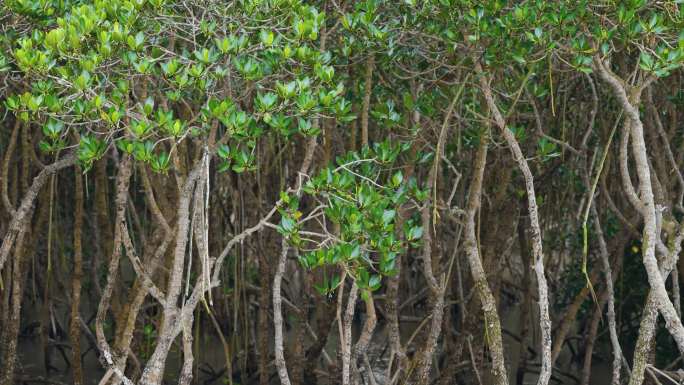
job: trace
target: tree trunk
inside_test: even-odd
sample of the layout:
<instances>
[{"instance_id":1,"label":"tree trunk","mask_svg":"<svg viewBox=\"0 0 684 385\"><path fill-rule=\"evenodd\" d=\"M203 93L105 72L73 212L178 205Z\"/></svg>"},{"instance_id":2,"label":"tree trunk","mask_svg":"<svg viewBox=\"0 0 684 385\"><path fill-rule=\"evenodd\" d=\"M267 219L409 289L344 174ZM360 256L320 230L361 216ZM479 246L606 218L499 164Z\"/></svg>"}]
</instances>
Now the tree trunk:
<instances>
[{"instance_id":1,"label":"tree trunk","mask_svg":"<svg viewBox=\"0 0 684 385\"><path fill-rule=\"evenodd\" d=\"M73 246L74 260L72 279L72 297L70 323L70 335L72 351L72 358L73 384L78 385L83 384L83 373L81 357L80 314L80 303L83 272L82 240L83 218L83 184L81 176L81 171L78 167L74 169L75 189Z\"/></svg>"},{"instance_id":2,"label":"tree trunk","mask_svg":"<svg viewBox=\"0 0 684 385\"><path fill-rule=\"evenodd\" d=\"M482 305L492 362L492 374L495 385L508 385L508 381L502 338L501 325L496 302L487 281L487 277L482 265L482 261L477 242L475 216L481 205L482 185L486 163L488 148L488 133L484 133L481 137L473 168L473 175L466 205L464 246L474 283L475 289Z\"/></svg>"},{"instance_id":3,"label":"tree trunk","mask_svg":"<svg viewBox=\"0 0 684 385\"><path fill-rule=\"evenodd\" d=\"M551 353L552 340L551 335L551 323L549 311L548 287L544 270L544 260L540 224L532 172L514 134L507 126L504 118L496 104L487 78L481 75L480 83L488 106L494 117L495 121L507 143L524 177L528 203L528 209L532 234L532 245L534 262L534 269L537 280L539 301L541 339L542 350L541 352L542 364L538 382L538 385L547 385L550 379L552 370ZM478 74L482 75L482 67L477 61L475 67Z\"/></svg>"}]
</instances>

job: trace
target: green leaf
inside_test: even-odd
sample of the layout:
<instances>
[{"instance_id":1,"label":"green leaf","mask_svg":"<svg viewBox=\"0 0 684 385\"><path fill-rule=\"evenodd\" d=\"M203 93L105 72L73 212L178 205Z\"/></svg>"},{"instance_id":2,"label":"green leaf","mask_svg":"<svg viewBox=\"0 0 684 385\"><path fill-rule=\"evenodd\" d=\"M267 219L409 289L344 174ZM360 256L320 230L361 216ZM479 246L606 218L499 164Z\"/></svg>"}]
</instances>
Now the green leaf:
<instances>
[{"instance_id":1,"label":"green leaf","mask_svg":"<svg viewBox=\"0 0 684 385\"><path fill-rule=\"evenodd\" d=\"M78 157L81 162L86 170L89 169L93 162L101 158L104 154L107 147L106 143L92 135L85 135L80 138L78 154Z\"/></svg>"},{"instance_id":2,"label":"green leaf","mask_svg":"<svg viewBox=\"0 0 684 385\"><path fill-rule=\"evenodd\" d=\"M645 71L652 72L655 68L655 64L653 56L647 53L643 52L642 52L640 56L640 62L639 64L641 69Z\"/></svg>"},{"instance_id":3,"label":"green leaf","mask_svg":"<svg viewBox=\"0 0 684 385\"><path fill-rule=\"evenodd\" d=\"M423 234L423 227L421 226L416 226L410 228L407 235L407 240L412 241L413 241L417 240L421 238Z\"/></svg>"},{"instance_id":4,"label":"green leaf","mask_svg":"<svg viewBox=\"0 0 684 385\"><path fill-rule=\"evenodd\" d=\"M394 219L396 215L396 211L394 210L384 210L383 212L382 219L384 224L387 225L391 223Z\"/></svg>"},{"instance_id":5,"label":"green leaf","mask_svg":"<svg viewBox=\"0 0 684 385\"><path fill-rule=\"evenodd\" d=\"M276 94L272 92L269 92L264 94L258 93L256 100L256 105L258 109L262 112L270 111L274 108L277 102L278 98Z\"/></svg>"},{"instance_id":6,"label":"green leaf","mask_svg":"<svg viewBox=\"0 0 684 385\"><path fill-rule=\"evenodd\" d=\"M77 90L82 91L88 88L90 84L91 80L91 76L90 73L84 70L81 73L74 81L74 84Z\"/></svg>"},{"instance_id":7,"label":"green leaf","mask_svg":"<svg viewBox=\"0 0 684 385\"><path fill-rule=\"evenodd\" d=\"M45 36L44 43L47 48L57 52L61 48L65 41L66 32L63 28L59 27L52 30L48 32Z\"/></svg>"},{"instance_id":8,"label":"green leaf","mask_svg":"<svg viewBox=\"0 0 684 385\"><path fill-rule=\"evenodd\" d=\"M222 173L227 171L231 169L231 165L230 161L221 161L218 167L218 172Z\"/></svg>"},{"instance_id":9,"label":"green leaf","mask_svg":"<svg viewBox=\"0 0 684 385\"><path fill-rule=\"evenodd\" d=\"M231 151L229 146L225 144L221 144L218 148L217 150L217 154L220 158L225 159L229 159L231 156Z\"/></svg>"},{"instance_id":10,"label":"green leaf","mask_svg":"<svg viewBox=\"0 0 684 385\"><path fill-rule=\"evenodd\" d=\"M397 171L392 177L391 181L394 188L399 187L403 181L403 174L400 172L402 171Z\"/></svg>"},{"instance_id":11,"label":"green leaf","mask_svg":"<svg viewBox=\"0 0 684 385\"><path fill-rule=\"evenodd\" d=\"M296 82L294 81L290 81L292 82L285 83L277 82L276 85L276 89L279 95L284 99L289 99L295 96Z\"/></svg>"},{"instance_id":12,"label":"green leaf","mask_svg":"<svg viewBox=\"0 0 684 385\"><path fill-rule=\"evenodd\" d=\"M283 215L281 219L281 226L280 226L285 233L290 233L295 229L296 223L293 219L288 216Z\"/></svg>"},{"instance_id":13,"label":"green leaf","mask_svg":"<svg viewBox=\"0 0 684 385\"><path fill-rule=\"evenodd\" d=\"M259 37L262 44L267 47L271 47L273 45L275 37L274 33L272 31L262 30L261 30L259 34Z\"/></svg>"},{"instance_id":14,"label":"green leaf","mask_svg":"<svg viewBox=\"0 0 684 385\"><path fill-rule=\"evenodd\" d=\"M154 143L150 140L143 142L138 142L140 141L134 143L134 147L133 154L135 159L143 162L147 162L153 159L153 155Z\"/></svg>"},{"instance_id":15,"label":"green leaf","mask_svg":"<svg viewBox=\"0 0 684 385\"><path fill-rule=\"evenodd\" d=\"M50 118L47 122L43 127L43 134L55 141L60 135L64 127L63 122Z\"/></svg>"},{"instance_id":16,"label":"green leaf","mask_svg":"<svg viewBox=\"0 0 684 385\"><path fill-rule=\"evenodd\" d=\"M368 287L373 291L377 290L380 286L381 280L381 276L379 275L372 275L369 280L368 283Z\"/></svg>"},{"instance_id":17,"label":"green leaf","mask_svg":"<svg viewBox=\"0 0 684 385\"><path fill-rule=\"evenodd\" d=\"M147 98L146 98L144 102L143 109L144 113L148 116L150 116L153 111L155 103L154 104L154 100L151 96Z\"/></svg>"},{"instance_id":18,"label":"green leaf","mask_svg":"<svg viewBox=\"0 0 684 385\"><path fill-rule=\"evenodd\" d=\"M143 32L141 31L134 36L128 36L126 42L129 48L134 51L137 51L141 49L143 44L145 40L145 36Z\"/></svg>"},{"instance_id":19,"label":"green leaf","mask_svg":"<svg viewBox=\"0 0 684 385\"><path fill-rule=\"evenodd\" d=\"M151 159L151 167L155 172L160 173L166 173L169 167L169 163L170 159L169 154L165 152L161 152L160 154L155 157Z\"/></svg>"},{"instance_id":20,"label":"green leaf","mask_svg":"<svg viewBox=\"0 0 684 385\"><path fill-rule=\"evenodd\" d=\"M216 61L217 60L217 56L215 52L211 49L203 48L204 49L194 51L194 55L197 60L204 64L210 64Z\"/></svg>"}]
</instances>

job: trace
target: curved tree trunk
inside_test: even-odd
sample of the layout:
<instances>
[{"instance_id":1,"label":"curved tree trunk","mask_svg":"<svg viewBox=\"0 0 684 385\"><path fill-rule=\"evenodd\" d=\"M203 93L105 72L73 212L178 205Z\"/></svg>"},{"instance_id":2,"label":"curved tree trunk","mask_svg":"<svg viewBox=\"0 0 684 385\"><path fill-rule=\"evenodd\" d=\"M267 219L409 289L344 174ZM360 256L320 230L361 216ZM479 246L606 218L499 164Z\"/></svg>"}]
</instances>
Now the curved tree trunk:
<instances>
[{"instance_id":1,"label":"curved tree trunk","mask_svg":"<svg viewBox=\"0 0 684 385\"><path fill-rule=\"evenodd\" d=\"M655 253L657 243L661 241L658 229L656 207L653 189L651 171L644 136L644 131L638 107L641 94L644 88L648 86L651 80L647 80L638 87L631 88L629 95L623 82L607 68L602 59L596 58L594 63L602 79L608 83L621 104L629 120L630 132L632 140L632 149L639 179L640 207L644 222L642 238L643 262L646 269L650 286L660 313L664 318L667 329L674 338L681 353L684 353L684 326L668 296L663 277L661 275Z\"/></svg>"},{"instance_id":2,"label":"curved tree trunk","mask_svg":"<svg viewBox=\"0 0 684 385\"><path fill-rule=\"evenodd\" d=\"M492 361L492 375L496 385L508 385L508 381L502 338L501 325L496 302L487 281L487 277L482 265L482 261L479 251L476 234L475 216L481 205L482 185L486 163L488 148L487 132L481 138L474 165L473 178L470 185L466 209L465 228L465 239L464 246L476 290L482 304Z\"/></svg>"},{"instance_id":3,"label":"curved tree trunk","mask_svg":"<svg viewBox=\"0 0 684 385\"><path fill-rule=\"evenodd\" d=\"M496 104L490 88L489 81L485 76L480 76L480 84L489 108L493 115L495 121L507 143L524 177L528 203L528 209L532 234L532 245L534 261L534 269L538 287L541 337L541 352L542 364L538 384L545 385L550 381L552 366L551 349L552 345L551 330L551 322L549 312L548 286L546 280L544 269L544 259L539 218L532 172L512 131L507 127L506 122ZM475 65L476 72L482 75L482 69L478 61Z\"/></svg>"}]
</instances>

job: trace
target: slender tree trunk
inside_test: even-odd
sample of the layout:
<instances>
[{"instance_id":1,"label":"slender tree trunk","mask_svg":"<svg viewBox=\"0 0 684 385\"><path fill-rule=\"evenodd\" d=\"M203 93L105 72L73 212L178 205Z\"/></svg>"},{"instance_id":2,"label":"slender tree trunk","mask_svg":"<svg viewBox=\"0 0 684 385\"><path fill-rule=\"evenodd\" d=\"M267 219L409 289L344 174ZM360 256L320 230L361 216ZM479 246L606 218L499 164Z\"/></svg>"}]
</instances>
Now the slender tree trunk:
<instances>
[{"instance_id":1,"label":"slender tree trunk","mask_svg":"<svg viewBox=\"0 0 684 385\"><path fill-rule=\"evenodd\" d=\"M585 350L580 385L589 385L590 375L591 377L592 360L595 342L597 337L599 322L602 318L601 316L609 295L609 291L604 289L600 295L599 302L593 312L589 322L589 328L586 334L585 341Z\"/></svg>"},{"instance_id":2,"label":"slender tree trunk","mask_svg":"<svg viewBox=\"0 0 684 385\"><path fill-rule=\"evenodd\" d=\"M295 271L293 276L296 281L300 281L302 283L293 287L294 291L293 298L296 302L298 307L295 313L293 325L294 327L294 345L291 352L291 372L290 374L292 383L297 384L302 384L304 379L305 355L305 339L309 325L308 322L308 310L310 306L310 295L313 279L311 275L301 277L301 271Z\"/></svg>"},{"instance_id":3,"label":"slender tree trunk","mask_svg":"<svg viewBox=\"0 0 684 385\"><path fill-rule=\"evenodd\" d=\"M10 302L10 313L7 318L7 326L2 328L4 341L0 341L4 345L1 358L5 361L0 371L0 385L10 385L14 383L14 379L17 354L18 335L21 321L21 311L26 274L25 257L35 251L35 246L31 242L31 231L30 221L33 215L35 202L49 176L63 168L73 164L74 158L68 156L44 168L35 178L29 188L30 160L26 154L29 145L25 142L23 146L22 165L20 179L22 189L24 196L18 209L14 211L0 250L0 269L2 269L2 263L7 257L13 248L14 252L12 264ZM33 229L33 233L42 228L47 213L42 209L37 224ZM49 207L45 204L42 208ZM29 140L25 136L24 141Z\"/></svg>"},{"instance_id":4,"label":"slender tree trunk","mask_svg":"<svg viewBox=\"0 0 684 385\"><path fill-rule=\"evenodd\" d=\"M524 177L527 196L531 230L533 255L535 261L534 268L538 286L541 338L541 354L542 362L538 385L547 385L550 379L552 367L551 352L552 341L551 334L551 323L549 311L548 287L544 270L544 259L540 226L534 185L533 176L526 159L512 131L508 128L505 120L494 100L489 83L489 79L482 75L482 69L480 63L476 62L476 71L480 76L480 84L489 108L493 115L495 121L507 143Z\"/></svg>"},{"instance_id":5,"label":"slender tree trunk","mask_svg":"<svg viewBox=\"0 0 684 385\"><path fill-rule=\"evenodd\" d=\"M281 245L282 249L275 273L273 287L273 301L274 317L275 339L275 363L280 381L282 385L290 385L290 381L284 355L284 341L283 328L281 286L282 279L285 269L287 257L288 249L287 241L283 238Z\"/></svg>"},{"instance_id":6,"label":"slender tree trunk","mask_svg":"<svg viewBox=\"0 0 684 385\"><path fill-rule=\"evenodd\" d=\"M175 245L172 257L172 263L166 290L165 301L163 308L163 316L155 349L147 363L140 380L141 384L157 385L162 382L166 360L172 344L183 328L183 313L194 311L194 306L184 303L183 308L179 309L177 304L181 293L185 259L187 251L190 221L190 203L193 198L195 186L203 182L201 174L205 166L205 159L197 161L184 181L179 199L176 217L176 232ZM200 295L204 295L203 289Z\"/></svg>"},{"instance_id":7,"label":"slender tree trunk","mask_svg":"<svg viewBox=\"0 0 684 385\"><path fill-rule=\"evenodd\" d=\"M14 150L16 146L17 140L21 125L21 120L15 118L14 127L5 151L0 177L0 181L2 184L2 201L5 209L10 217L14 215L15 208L10 197L8 188L10 163L12 162Z\"/></svg>"},{"instance_id":8,"label":"slender tree trunk","mask_svg":"<svg viewBox=\"0 0 684 385\"><path fill-rule=\"evenodd\" d=\"M21 309L25 276L24 271L24 242L26 235L26 231L20 231L17 237L13 261L12 272L11 307L8 322L6 326L3 356L5 361L0 370L0 385L12 385L15 383L14 378L14 374L17 358L17 342L21 317Z\"/></svg>"},{"instance_id":9,"label":"slender tree trunk","mask_svg":"<svg viewBox=\"0 0 684 385\"><path fill-rule=\"evenodd\" d=\"M639 334L634 351L633 363L631 376L629 381L629 385L641 385L644 380L644 374L649 361L650 352L651 352L656 330L656 324L658 313L657 296L652 288L648 294L640 324ZM672 270L675 266L676 257L681 250L681 245L673 243L671 252L662 263L660 270L663 280L666 280ZM675 238L678 239L681 235L681 230L680 235Z\"/></svg>"},{"instance_id":10,"label":"slender tree trunk","mask_svg":"<svg viewBox=\"0 0 684 385\"><path fill-rule=\"evenodd\" d=\"M14 127L5 151L0 178L2 185L2 201L8 220L3 225L0 233L7 234L9 231L7 224L15 214L15 210L12 198L17 195L9 193L10 167L12 160L14 151L21 126L21 121L15 118ZM0 318L0 325L8 325L12 307L12 284L11 286L13 272L11 268L2 269L0 265L0 271L3 275L0 279L3 279L2 292L2 302ZM0 362L4 362L8 366L11 358L7 351L10 346L9 339L9 328L3 327L0 331ZM12 172L14 184L12 183L13 191L19 187L16 182L18 171ZM0 367L0 374L2 374L4 369Z\"/></svg>"},{"instance_id":11,"label":"slender tree trunk","mask_svg":"<svg viewBox=\"0 0 684 385\"><path fill-rule=\"evenodd\" d=\"M496 303L488 283L477 241L475 216L481 205L482 187L486 165L488 146L488 132L481 136L473 168L473 175L466 205L465 224L465 234L464 245L468 262L473 278L475 289L482 305L492 361L492 374L495 385L508 385L508 380L502 339L501 324Z\"/></svg>"},{"instance_id":12,"label":"slender tree trunk","mask_svg":"<svg viewBox=\"0 0 684 385\"><path fill-rule=\"evenodd\" d=\"M415 362L417 377L417 385L428 385L430 378L430 373L432 366L433 356L441 330L444 311L444 304L447 285L445 273L441 275L439 283L435 276L434 261L439 265L440 259L438 255L433 262L433 233L437 237L436 226L437 187L437 179L439 174L450 121L456 104L460 96L461 89L451 100L442 123L435 153L435 157L427 179L427 185L431 190L430 196L425 201L421 210L421 218L423 230L423 248L422 253L423 271L429 291L430 301L432 306L430 327L426 341Z\"/></svg>"},{"instance_id":13,"label":"slender tree trunk","mask_svg":"<svg viewBox=\"0 0 684 385\"><path fill-rule=\"evenodd\" d=\"M173 233L159 207L146 171L144 167L139 168L142 177L146 200L151 212L162 229L160 236L155 234L143 249L146 256L143 261L136 261L132 243L127 233L122 229L123 237L129 258L134 267L138 263L146 267L145 272L149 281L138 275L134 283L129 296L128 305L123 317L119 317L121 321L117 326L114 348L118 355L116 363L117 370L123 372L126 367L127 360L130 352L137 320L140 310L151 289L151 281L154 277L163 257L166 253L173 237ZM153 246L156 241L159 245ZM147 257L148 252L151 256ZM158 240L161 236L161 241Z\"/></svg>"},{"instance_id":14,"label":"slender tree trunk","mask_svg":"<svg viewBox=\"0 0 684 385\"><path fill-rule=\"evenodd\" d=\"M615 309L615 303L614 280L613 271L610 265L609 255L598 214L596 208L592 205L592 215L594 216L597 236L599 244L600 257L605 277L607 297L607 315L610 338L613 350L612 375L612 385L620 385L620 379L623 356L617 332ZM618 261L615 273L618 274L622 265L622 261L621 254L615 257Z\"/></svg>"},{"instance_id":15,"label":"slender tree trunk","mask_svg":"<svg viewBox=\"0 0 684 385\"><path fill-rule=\"evenodd\" d=\"M681 353L684 353L684 326L668 296L663 277L661 275L657 260L655 255L656 245L660 238L658 231L656 208L651 173L644 136L644 131L638 107L641 90L648 85L648 81L638 87L630 88L629 96L623 82L607 68L605 63L599 57L593 61L602 79L608 83L621 104L630 123L630 132L632 139L632 151L634 156L639 182L640 201L642 205L641 210L644 220L644 225L642 237L643 262L646 269L650 286L654 293L659 312L663 315L667 329L675 340Z\"/></svg>"},{"instance_id":16,"label":"slender tree trunk","mask_svg":"<svg viewBox=\"0 0 684 385\"><path fill-rule=\"evenodd\" d=\"M275 362L279 377L282 385L290 385L290 381L284 355L284 344L282 310L282 299L281 286L287 258L288 247L287 240L283 237L281 245L281 253L274 278L273 291L274 324L275 332ZM315 137L311 137L306 144L305 154L297 178L297 186L294 191L297 197L301 196L303 181L302 176L308 172L312 162L317 143ZM220 265L220 257L219 259L219 267Z\"/></svg>"},{"instance_id":17,"label":"slender tree trunk","mask_svg":"<svg viewBox=\"0 0 684 385\"><path fill-rule=\"evenodd\" d=\"M191 312L189 317L184 317L182 321L182 331L183 363L178 383L180 385L190 385L193 377L193 364L194 360L193 351L193 340L192 331L193 317Z\"/></svg>"},{"instance_id":18,"label":"slender tree trunk","mask_svg":"<svg viewBox=\"0 0 684 385\"><path fill-rule=\"evenodd\" d=\"M639 330L639 334L635 348L632 369L632 374L630 378L629 385L641 385L644 380L644 376L651 348L651 343L655 335L655 329L658 312L655 292L650 290L645 303Z\"/></svg>"},{"instance_id":19,"label":"slender tree trunk","mask_svg":"<svg viewBox=\"0 0 684 385\"><path fill-rule=\"evenodd\" d=\"M49 176L64 168L68 167L74 164L76 160L76 153L70 153L57 161L43 168L40 172L34 179L30 187L26 190L19 207L16 210L9 225L0 247L0 270L2 270L4 264L8 257L15 240L20 232L24 231L27 224L33 211L36 199L40 191L47 181Z\"/></svg>"},{"instance_id":20,"label":"slender tree trunk","mask_svg":"<svg viewBox=\"0 0 684 385\"><path fill-rule=\"evenodd\" d=\"M258 362L259 378L259 385L268 385L269 379L268 363L269 361L269 348L270 328L268 322L268 317L270 301L270 271L265 251L261 251L259 261L259 277L260 282L258 320L259 326L257 334L259 354Z\"/></svg>"},{"instance_id":21,"label":"slender tree trunk","mask_svg":"<svg viewBox=\"0 0 684 385\"><path fill-rule=\"evenodd\" d=\"M519 217L517 226L519 246L523 269L522 287L523 293L519 323L521 329L520 334L519 359L518 366L516 373L516 385L524 385L524 378L527 367L527 362L528 348L527 340L530 328L528 323L532 299L530 272L531 267L531 257L529 251L529 246L525 230L526 208L524 204L521 207L521 212Z\"/></svg>"},{"instance_id":22,"label":"slender tree trunk","mask_svg":"<svg viewBox=\"0 0 684 385\"><path fill-rule=\"evenodd\" d=\"M570 304L564 309L563 316L557 328L552 349L552 363L554 363L560 354L567 336L575 322L579 311L590 293L590 289L588 285L584 285L575 296ZM592 283L598 282L598 273L596 269L592 269L589 274L589 278Z\"/></svg>"},{"instance_id":23,"label":"slender tree trunk","mask_svg":"<svg viewBox=\"0 0 684 385\"><path fill-rule=\"evenodd\" d=\"M363 329L355 346L352 358L352 361L358 369L359 364L361 364L360 359L363 360L366 355L366 352L370 343L377 323L377 319L374 301L371 293L367 293L367 295L364 299L366 310L366 318ZM373 373L369 371L368 376L372 378Z\"/></svg>"},{"instance_id":24,"label":"slender tree trunk","mask_svg":"<svg viewBox=\"0 0 684 385\"><path fill-rule=\"evenodd\" d=\"M97 241L95 249L99 251L93 261L92 276L99 297L102 297L102 289L98 273L101 263L106 263L107 259L107 255L112 249L112 231L111 218L109 213L110 191L110 184L107 172L107 167L108 159L104 158L96 162L93 167L94 191L94 201L95 215L92 216L94 234Z\"/></svg>"},{"instance_id":25,"label":"slender tree trunk","mask_svg":"<svg viewBox=\"0 0 684 385\"><path fill-rule=\"evenodd\" d=\"M385 306L388 319L388 331L391 349L391 357L396 356L396 372L398 376L404 376L408 363L408 359L404 348L401 342L401 336L399 324L399 311L398 306L400 285L403 260L402 255L398 254L395 268L396 272L393 276L389 277L387 285ZM404 208L399 208L395 226L398 239L404 239L403 226L408 215ZM420 125L421 115L419 109L415 108L408 124L417 127ZM408 180L415 174L415 166L410 162L405 171L404 178ZM419 86L412 85L412 92L414 100L418 98L420 92L422 92L422 84ZM410 150L410 155L411 159L416 157L418 150L417 143L414 143ZM388 364L387 378L393 377L392 373L393 361Z\"/></svg>"},{"instance_id":26,"label":"slender tree trunk","mask_svg":"<svg viewBox=\"0 0 684 385\"><path fill-rule=\"evenodd\" d=\"M343 338L341 342L342 346L341 353L342 351L342 385L350 385L352 349L352 326L358 292L358 287L355 281L353 279L346 308L344 315L343 326L344 333L343 334Z\"/></svg>"},{"instance_id":27,"label":"slender tree trunk","mask_svg":"<svg viewBox=\"0 0 684 385\"><path fill-rule=\"evenodd\" d=\"M125 212L128 196L128 190L130 181L132 160L128 155L122 159L116 183L117 191L115 200L116 204L116 209L115 226L114 230L115 234L112 246L112 252L108 269L107 282L102 294L99 304L95 322L98 346L104 360L103 364L110 370L114 370L118 359L116 352L112 352L104 331L104 325L110 305L111 298L117 281L119 264L122 248L122 237L121 230L124 226L125 216ZM114 374L124 379L123 372L115 372Z\"/></svg>"},{"instance_id":28,"label":"slender tree trunk","mask_svg":"<svg viewBox=\"0 0 684 385\"><path fill-rule=\"evenodd\" d=\"M70 326L70 336L72 348L72 358L73 384L78 385L83 384L83 372L81 358L80 312L80 303L83 272L82 240L83 218L83 185L80 168L76 167L74 170L75 188L74 221L73 243L74 263L72 277L72 296Z\"/></svg>"},{"instance_id":29,"label":"slender tree trunk","mask_svg":"<svg viewBox=\"0 0 684 385\"><path fill-rule=\"evenodd\" d=\"M335 319L335 309L330 302L326 300L322 303L317 304L316 311L317 328L316 333L317 339L307 351L305 356L306 360L304 375L304 384L313 385L317 383L317 378L316 369L320 360L321 354L326 354L324 350L327 344Z\"/></svg>"}]
</instances>

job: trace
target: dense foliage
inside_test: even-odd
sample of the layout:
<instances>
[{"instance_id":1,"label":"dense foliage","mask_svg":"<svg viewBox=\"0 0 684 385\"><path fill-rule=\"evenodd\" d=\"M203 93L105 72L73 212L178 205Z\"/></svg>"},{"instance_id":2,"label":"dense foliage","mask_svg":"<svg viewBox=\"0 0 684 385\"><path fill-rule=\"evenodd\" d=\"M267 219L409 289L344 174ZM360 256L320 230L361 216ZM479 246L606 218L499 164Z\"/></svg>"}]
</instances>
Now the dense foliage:
<instances>
[{"instance_id":1,"label":"dense foliage","mask_svg":"<svg viewBox=\"0 0 684 385\"><path fill-rule=\"evenodd\" d=\"M395 1L210 0L5 0L0 6L0 237L0 383L151 384L467 384L630 383L681 381L684 344L679 279L684 263L678 259L684 234L684 134L680 120L683 103L684 23L680 1L521 1L413 0Z\"/></svg>"}]
</instances>

